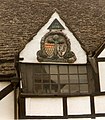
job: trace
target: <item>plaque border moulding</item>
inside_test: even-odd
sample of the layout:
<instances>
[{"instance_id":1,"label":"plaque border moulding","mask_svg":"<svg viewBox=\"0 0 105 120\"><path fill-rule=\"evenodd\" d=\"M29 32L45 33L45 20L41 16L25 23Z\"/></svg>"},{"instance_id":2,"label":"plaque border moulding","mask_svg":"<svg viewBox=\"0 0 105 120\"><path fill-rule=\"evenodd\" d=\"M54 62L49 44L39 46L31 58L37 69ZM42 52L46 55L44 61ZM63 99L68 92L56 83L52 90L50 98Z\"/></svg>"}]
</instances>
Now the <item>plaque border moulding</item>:
<instances>
[{"instance_id":1,"label":"plaque border moulding","mask_svg":"<svg viewBox=\"0 0 105 120\"><path fill-rule=\"evenodd\" d=\"M37 53L37 60L40 62L59 62L70 63L74 63L76 61L76 57L74 53L74 52L71 51L71 46L69 38L60 30L57 29L56 31L54 28L54 31L52 30L46 34L45 33L44 37L42 37L40 45L41 46L39 51Z\"/></svg>"}]
</instances>

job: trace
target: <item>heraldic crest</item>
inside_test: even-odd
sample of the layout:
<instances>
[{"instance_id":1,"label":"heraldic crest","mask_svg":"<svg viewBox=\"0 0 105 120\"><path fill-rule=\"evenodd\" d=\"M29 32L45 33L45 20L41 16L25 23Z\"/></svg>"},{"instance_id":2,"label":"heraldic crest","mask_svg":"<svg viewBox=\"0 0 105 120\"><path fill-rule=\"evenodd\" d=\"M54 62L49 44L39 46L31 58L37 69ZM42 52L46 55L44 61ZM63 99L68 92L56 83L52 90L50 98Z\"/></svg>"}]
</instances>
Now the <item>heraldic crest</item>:
<instances>
[{"instance_id":1,"label":"heraldic crest","mask_svg":"<svg viewBox=\"0 0 105 120\"><path fill-rule=\"evenodd\" d=\"M41 40L41 48L37 53L37 60L40 62L63 62L74 63L76 61L76 57L74 53L71 50L70 46L70 42L67 36L61 31L51 31L46 34L45 35Z\"/></svg>"}]
</instances>

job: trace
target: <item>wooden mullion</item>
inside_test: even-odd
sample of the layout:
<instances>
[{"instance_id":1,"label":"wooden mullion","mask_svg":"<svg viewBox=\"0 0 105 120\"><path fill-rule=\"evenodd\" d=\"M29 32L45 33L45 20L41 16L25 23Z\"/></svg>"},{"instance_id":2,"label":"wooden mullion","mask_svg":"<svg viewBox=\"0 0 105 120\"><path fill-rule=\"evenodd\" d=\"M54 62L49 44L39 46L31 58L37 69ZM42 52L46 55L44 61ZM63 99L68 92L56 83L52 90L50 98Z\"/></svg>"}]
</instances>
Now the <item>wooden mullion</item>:
<instances>
[{"instance_id":1,"label":"wooden mullion","mask_svg":"<svg viewBox=\"0 0 105 120\"><path fill-rule=\"evenodd\" d=\"M60 71L59 65L57 65L58 75L57 74L58 80L58 93L61 93L60 86L60 73L59 69Z\"/></svg>"},{"instance_id":2,"label":"wooden mullion","mask_svg":"<svg viewBox=\"0 0 105 120\"><path fill-rule=\"evenodd\" d=\"M69 94L70 92L70 75L69 70L69 66L67 66L68 72L68 78L69 90Z\"/></svg>"},{"instance_id":3,"label":"wooden mullion","mask_svg":"<svg viewBox=\"0 0 105 120\"><path fill-rule=\"evenodd\" d=\"M50 69L50 65L48 65L48 72L47 73L49 77L49 83L48 81L49 87L49 92L51 95L52 91L51 88L52 90L51 82L51 78Z\"/></svg>"},{"instance_id":4,"label":"wooden mullion","mask_svg":"<svg viewBox=\"0 0 105 120\"><path fill-rule=\"evenodd\" d=\"M80 78L79 74L80 76L79 71L79 66L77 64L77 70L78 80L79 90L79 94L81 92L80 89Z\"/></svg>"}]
</instances>

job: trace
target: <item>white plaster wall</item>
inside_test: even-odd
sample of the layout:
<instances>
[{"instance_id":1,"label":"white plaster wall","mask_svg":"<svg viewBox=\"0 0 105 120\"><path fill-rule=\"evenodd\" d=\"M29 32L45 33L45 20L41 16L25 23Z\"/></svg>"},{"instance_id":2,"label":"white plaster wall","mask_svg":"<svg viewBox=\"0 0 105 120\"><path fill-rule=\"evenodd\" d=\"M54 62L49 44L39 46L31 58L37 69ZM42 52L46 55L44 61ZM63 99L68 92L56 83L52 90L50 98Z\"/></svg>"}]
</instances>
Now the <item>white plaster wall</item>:
<instances>
[{"instance_id":1,"label":"white plaster wall","mask_svg":"<svg viewBox=\"0 0 105 120\"><path fill-rule=\"evenodd\" d=\"M105 48L100 54L98 57L98 58L105 57Z\"/></svg>"},{"instance_id":2,"label":"white plaster wall","mask_svg":"<svg viewBox=\"0 0 105 120\"><path fill-rule=\"evenodd\" d=\"M33 116L33 115L46 116L63 116L63 111L62 98L27 98L25 99L26 111L26 115Z\"/></svg>"},{"instance_id":3,"label":"white plaster wall","mask_svg":"<svg viewBox=\"0 0 105 120\"><path fill-rule=\"evenodd\" d=\"M0 101L0 120L10 120L8 119L13 120L14 118L14 92L9 93L6 97L5 97L1 100ZM0 91L4 88L10 84L11 83L5 82L1 82L0 85Z\"/></svg>"},{"instance_id":4,"label":"white plaster wall","mask_svg":"<svg viewBox=\"0 0 105 120\"><path fill-rule=\"evenodd\" d=\"M95 98L95 113L105 113L105 96L98 96L96 97ZM104 117L104 119L105 119L105 118Z\"/></svg>"},{"instance_id":5,"label":"white plaster wall","mask_svg":"<svg viewBox=\"0 0 105 120\"><path fill-rule=\"evenodd\" d=\"M47 29L51 24L54 20L55 18L59 20L58 21L62 24L65 29L64 31L63 29L63 31L70 40L71 46L71 52L72 50L75 54L77 58L78 59L74 62L77 63L86 63L87 61L87 57L85 52L81 47L81 46L78 41L74 36L69 30L66 26L62 19L60 18L57 12L55 12L51 17L47 23L40 29L36 36L33 37L33 40L30 41L21 52L20 54L20 58L21 57L25 59L21 62L26 62L30 63L28 62L33 63L38 62L36 58L37 57L36 54L39 49L40 51L40 42L42 37L48 32L50 31Z\"/></svg>"},{"instance_id":6,"label":"white plaster wall","mask_svg":"<svg viewBox=\"0 0 105 120\"><path fill-rule=\"evenodd\" d=\"M27 115L30 116L36 115L40 116L44 115L45 116L52 116L61 115L62 117L63 113L62 102L62 98L40 98L42 99L38 98L27 98L25 99L26 103L26 117ZM86 96L88 97L73 97L67 98L68 115L76 115L87 114L91 114L90 105L90 97ZM105 96L96 96L95 99L95 113L105 113ZM70 120L83 120L81 119L85 120L92 119L90 118L81 118L73 119L75 118L71 119L70 117ZM96 120L104 120L105 118L105 117L97 117Z\"/></svg>"},{"instance_id":7,"label":"white plaster wall","mask_svg":"<svg viewBox=\"0 0 105 120\"><path fill-rule=\"evenodd\" d=\"M0 91L6 87L11 83L9 82L0 82Z\"/></svg>"},{"instance_id":8,"label":"white plaster wall","mask_svg":"<svg viewBox=\"0 0 105 120\"><path fill-rule=\"evenodd\" d=\"M100 87L101 92L104 92L105 90L105 62L98 62L99 71L99 75Z\"/></svg>"},{"instance_id":9,"label":"white plaster wall","mask_svg":"<svg viewBox=\"0 0 105 120\"><path fill-rule=\"evenodd\" d=\"M71 98L67 98L68 114L69 115L76 115L87 114L91 114L90 103L90 97L73 97Z\"/></svg>"}]
</instances>

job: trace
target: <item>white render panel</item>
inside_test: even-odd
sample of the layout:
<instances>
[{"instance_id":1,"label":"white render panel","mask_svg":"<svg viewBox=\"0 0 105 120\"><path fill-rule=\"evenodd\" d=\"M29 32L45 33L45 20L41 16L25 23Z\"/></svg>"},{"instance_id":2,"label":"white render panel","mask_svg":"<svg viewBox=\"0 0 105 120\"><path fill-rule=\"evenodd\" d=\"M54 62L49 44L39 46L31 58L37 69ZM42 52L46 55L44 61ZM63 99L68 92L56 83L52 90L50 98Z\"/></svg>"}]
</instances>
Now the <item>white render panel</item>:
<instances>
[{"instance_id":1,"label":"white render panel","mask_svg":"<svg viewBox=\"0 0 105 120\"><path fill-rule=\"evenodd\" d=\"M87 114L91 114L90 103L90 97L73 97L71 98L67 98L67 103L68 115L76 115Z\"/></svg>"},{"instance_id":2,"label":"white render panel","mask_svg":"<svg viewBox=\"0 0 105 120\"><path fill-rule=\"evenodd\" d=\"M13 120L14 118L14 92L12 92L10 93L1 100L0 101L0 120L10 120L8 119ZM1 90L10 84L7 82L1 82L0 85L0 90Z\"/></svg>"},{"instance_id":3,"label":"white render panel","mask_svg":"<svg viewBox=\"0 0 105 120\"><path fill-rule=\"evenodd\" d=\"M63 116L63 107L62 98L27 98L25 99L26 111L26 116L29 115L27 116L32 116L36 115L41 116Z\"/></svg>"},{"instance_id":4,"label":"white render panel","mask_svg":"<svg viewBox=\"0 0 105 120\"><path fill-rule=\"evenodd\" d=\"M9 82L0 82L0 91L6 87L11 83Z\"/></svg>"},{"instance_id":5,"label":"white render panel","mask_svg":"<svg viewBox=\"0 0 105 120\"><path fill-rule=\"evenodd\" d=\"M105 96L96 96L95 99L95 113L105 113Z\"/></svg>"},{"instance_id":6,"label":"white render panel","mask_svg":"<svg viewBox=\"0 0 105 120\"><path fill-rule=\"evenodd\" d=\"M105 57L105 48L100 54L98 57L99 58Z\"/></svg>"},{"instance_id":7,"label":"white render panel","mask_svg":"<svg viewBox=\"0 0 105 120\"><path fill-rule=\"evenodd\" d=\"M104 92L105 90L105 62L98 62L99 72L99 76L100 84L100 88L101 92Z\"/></svg>"},{"instance_id":8,"label":"white render panel","mask_svg":"<svg viewBox=\"0 0 105 120\"><path fill-rule=\"evenodd\" d=\"M75 64L79 63L84 64L82 63L87 63L87 57L85 52L82 48L80 44L76 38L74 36L72 32L68 29L63 21L59 16L57 12L55 12L51 17L47 23L40 29L36 36L33 37L33 40L30 41L21 52L20 55L21 58L25 58L24 59L22 62L32 63L36 63L38 62L37 59L37 51L41 50L40 49L40 43L41 39L45 34L49 32L49 30L47 29L56 18L62 25L65 29L64 31L63 29L63 33L70 39L71 47L71 52L72 50L75 54L77 58L77 60L73 63L77 63Z\"/></svg>"}]
</instances>

